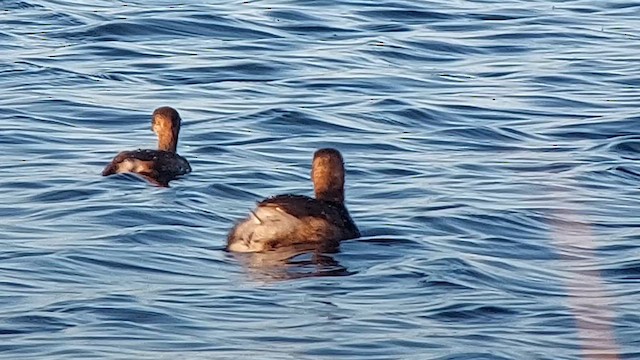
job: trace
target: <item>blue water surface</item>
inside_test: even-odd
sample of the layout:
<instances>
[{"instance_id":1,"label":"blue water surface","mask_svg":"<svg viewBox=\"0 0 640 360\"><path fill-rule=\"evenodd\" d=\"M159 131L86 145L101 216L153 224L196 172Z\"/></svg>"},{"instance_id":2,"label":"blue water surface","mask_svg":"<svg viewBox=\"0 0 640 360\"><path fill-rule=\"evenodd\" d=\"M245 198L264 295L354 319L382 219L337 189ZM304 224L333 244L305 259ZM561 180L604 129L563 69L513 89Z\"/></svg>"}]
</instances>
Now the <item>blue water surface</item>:
<instances>
[{"instance_id":1,"label":"blue water surface","mask_svg":"<svg viewBox=\"0 0 640 360\"><path fill-rule=\"evenodd\" d=\"M340 0L208 1L0 1L0 147L0 357L6 359L610 359L640 359L640 29L640 2L581 0L389 1ZM347 164L347 204L364 237L342 243L339 253L303 253L231 254L224 251L226 232L260 198L280 193L313 194L308 171L313 150L328 146L341 149ZM194 172L163 189L128 174L102 178L101 169L120 150L156 146L149 119L154 108L165 105L176 107L184 118L179 152L191 161Z\"/></svg>"}]
</instances>

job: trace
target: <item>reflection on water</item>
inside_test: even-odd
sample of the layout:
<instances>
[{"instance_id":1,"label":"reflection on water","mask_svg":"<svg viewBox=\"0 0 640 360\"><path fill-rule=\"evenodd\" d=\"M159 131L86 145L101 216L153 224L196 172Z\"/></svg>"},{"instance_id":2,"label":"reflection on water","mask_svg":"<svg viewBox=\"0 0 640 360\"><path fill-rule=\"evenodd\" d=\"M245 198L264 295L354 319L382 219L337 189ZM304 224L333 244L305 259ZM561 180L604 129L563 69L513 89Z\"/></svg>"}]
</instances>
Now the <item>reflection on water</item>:
<instances>
[{"instance_id":1,"label":"reflection on water","mask_svg":"<svg viewBox=\"0 0 640 360\"><path fill-rule=\"evenodd\" d=\"M564 271L566 293L569 297L568 304L573 312L584 359L620 359L620 350L616 340L613 325L616 316L613 307L616 298L608 292L599 269L601 265L595 252L598 247L595 236L591 230L587 219L577 214L585 209L571 210L558 206L559 210L554 215L555 221L551 222L553 243L561 257L559 263Z\"/></svg>"},{"instance_id":2,"label":"reflection on water","mask_svg":"<svg viewBox=\"0 0 640 360\"><path fill-rule=\"evenodd\" d=\"M285 280L309 277L336 276L345 276L353 274L338 262L333 256L340 249L336 246L320 246L312 244L300 244L302 245L291 246L264 252L254 253L231 253L236 260L243 265L250 277L256 280L264 281L273 280Z\"/></svg>"}]
</instances>

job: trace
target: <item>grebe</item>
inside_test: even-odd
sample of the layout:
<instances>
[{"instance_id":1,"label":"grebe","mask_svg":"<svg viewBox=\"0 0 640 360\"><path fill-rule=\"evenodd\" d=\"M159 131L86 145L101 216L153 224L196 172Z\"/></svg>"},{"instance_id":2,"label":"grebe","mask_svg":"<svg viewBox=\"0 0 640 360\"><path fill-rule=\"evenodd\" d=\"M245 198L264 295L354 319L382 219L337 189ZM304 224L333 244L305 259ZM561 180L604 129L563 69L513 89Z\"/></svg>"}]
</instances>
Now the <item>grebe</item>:
<instances>
[{"instance_id":1,"label":"grebe","mask_svg":"<svg viewBox=\"0 0 640 360\"><path fill-rule=\"evenodd\" d=\"M180 131L181 119L177 111L170 107L159 107L153 112L152 121L152 131L156 133L158 137L158 150L139 149L132 151L125 151L121 152L115 156L111 163L106 166L102 173L103 177L113 174L130 172L139 174L151 182L161 186L168 186L168 182L179 176L191 172L191 168L189 162L183 157L176 153L179 131Z\"/></svg>"},{"instance_id":2,"label":"grebe","mask_svg":"<svg viewBox=\"0 0 640 360\"><path fill-rule=\"evenodd\" d=\"M299 195L284 194L268 198L258 203L256 208L250 212L249 216L234 226L228 234L227 250L237 252L259 252L299 244L317 244L321 245L336 244L341 240L356 238L360 236L359 230L351 218L344 204L344 189L345 173L343 159L338 150L327 148L314 152L311 175L314 186L315 198Z\"/></svg>"}]
</instances>

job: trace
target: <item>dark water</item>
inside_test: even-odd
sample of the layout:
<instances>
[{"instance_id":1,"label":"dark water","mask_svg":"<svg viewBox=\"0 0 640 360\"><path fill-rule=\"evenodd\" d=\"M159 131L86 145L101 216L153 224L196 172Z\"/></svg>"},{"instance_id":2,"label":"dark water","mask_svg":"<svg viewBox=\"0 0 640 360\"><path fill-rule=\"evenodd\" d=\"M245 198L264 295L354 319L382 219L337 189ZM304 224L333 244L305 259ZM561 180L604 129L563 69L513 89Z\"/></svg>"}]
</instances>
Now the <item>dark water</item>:
<instances>
[{"instance_id":1,"label":"dark water","mask_svg":"<svg viewBox=\"0 0 640 360\"><path fill-rule=\"evenodd\" d=\"M91 3L60 1L0 1L1 163L0 172L0 357L13 359L640 359L640 1L321 1L144 2L96 1ZM261 197L288 192L310 194L309 165L312 151L323 146L340 148L348 164L348 206L365 237L343 243L337 254L289 253L237 256L223 251L226 231ZM151 186L132 176L100 177L101 169L118 150L155 146L149 114L160 105L176 106L185 121L178 150L193 163L194 172L166 189Z\"/></svg>"}]
</instances>

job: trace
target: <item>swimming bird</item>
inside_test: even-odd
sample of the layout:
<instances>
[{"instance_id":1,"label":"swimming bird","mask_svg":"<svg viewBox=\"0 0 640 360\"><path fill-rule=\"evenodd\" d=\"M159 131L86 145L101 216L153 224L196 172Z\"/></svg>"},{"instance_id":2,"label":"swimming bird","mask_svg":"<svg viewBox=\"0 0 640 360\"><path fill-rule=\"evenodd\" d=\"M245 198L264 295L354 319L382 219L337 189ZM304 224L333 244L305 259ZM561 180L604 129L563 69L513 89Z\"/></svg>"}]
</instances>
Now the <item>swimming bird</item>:
<instances>
[{"instance_id":1,"label":"swimming bird","mask_svg":"<svg viewBox=\"0 0 640 360\"><path fill-rule=\"evenodd\" d=\"M152 131L158 135L158 150L142 149L130 151L123 151L116 155L110 163L104 169L101 175L106 176L118 173L125 173L129 172L139 174L149 181L160 186L168 186L168 182L179 176L186 174L192 171L190 163L176 152L181 123L181 117L175 109L167 106L157 108L152 114Z\"/></svg>"},{"instance_id":2,"label":"swimming bird","mask_svg":"<svg viewBox=\"0 0 640 360\"><path fill-rule=\"evenodd\" d=\"M360 233L344 204L344 192L345 172L343 158L339 151L331 148L326 148L315 151L313 158L311 176L314 186L315 198L301 195L286 194L274 196L258 202L256 208L250 211L248 217L238 223L230 230L227 240L227 250L235 252L261 252L281 247L302 244L314 244L325 245L336 244L340 241L359 237Z\"/></svg>"}]
</instances>

